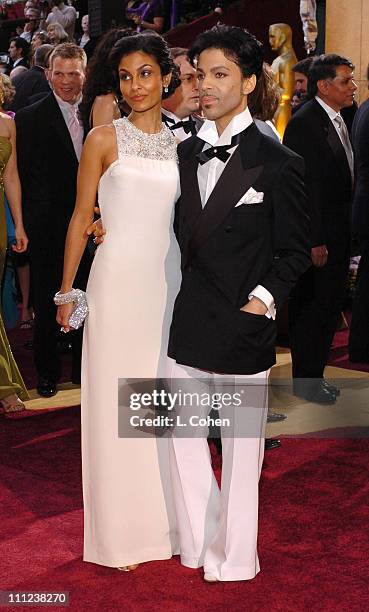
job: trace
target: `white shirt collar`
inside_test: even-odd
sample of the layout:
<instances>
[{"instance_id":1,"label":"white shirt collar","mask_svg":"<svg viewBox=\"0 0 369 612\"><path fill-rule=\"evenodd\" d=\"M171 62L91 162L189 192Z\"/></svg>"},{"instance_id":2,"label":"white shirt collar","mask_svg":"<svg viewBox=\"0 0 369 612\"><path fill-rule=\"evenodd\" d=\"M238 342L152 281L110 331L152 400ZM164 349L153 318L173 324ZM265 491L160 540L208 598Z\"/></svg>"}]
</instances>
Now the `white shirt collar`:
<instances>
[{"instance_id":1,"label":"white shirt collar","mask_svg":"<svg viewBox=\"0 0 369 612\"><path fill-rule=\"evenodd\" d=\"M233 136L242 132L250 126L253 122L249 109L247 107L246 109L234 117L233 118L219 137L219 135L214 121L206 120L196 136L212 146L219 145L229 145Z\"/></svg>"},{"instance_id":2,"label":"white shirt collar","mask_svg":"<svg viewBox=\"0 0 369 612\"><path fill-rule=\"evenodd\" d=\"M316 101L319 103L326 112L332 121L334 121L337 116L341 117L340 113L335 110L323 101L319 96L315 96Z\"/></svg>"},{"instance_id":3,"label":"white shirt collar","mask_svg":"<svg viewBox=\"0 0 369 612\"><path fill-rule=\"evenodd\" d=\"M162 108L162 113L169 118L175 121L175 123L177 123L181 121L186 121L190 119L190 116L185 117L182 119L181 119L169 110Z\"/></svg>"},{"instance_id":4,"label":"white shirt collar","mask_svg":"<svg viewBox=\"0 0 369 612\"><path fill-rule=\"evenodd\" d=\"M82 94L79 98L74 104L70 104L70 103L63 100L57 95L54 90L54 92L53 92L58 104L61 109L69 112L72 109L78 108L78 107L82 100Z\"/></svg>"},{"instance_id":5,"label":"white shirt collar","mask_svg":"<svg viewBox=\"0 0 369 612\"><path fill-rule=\"evenodd\" d=\"M15 68L23 58L21 57L14 61L13 66L13 68Z\"/></svg>"}]
</instances>

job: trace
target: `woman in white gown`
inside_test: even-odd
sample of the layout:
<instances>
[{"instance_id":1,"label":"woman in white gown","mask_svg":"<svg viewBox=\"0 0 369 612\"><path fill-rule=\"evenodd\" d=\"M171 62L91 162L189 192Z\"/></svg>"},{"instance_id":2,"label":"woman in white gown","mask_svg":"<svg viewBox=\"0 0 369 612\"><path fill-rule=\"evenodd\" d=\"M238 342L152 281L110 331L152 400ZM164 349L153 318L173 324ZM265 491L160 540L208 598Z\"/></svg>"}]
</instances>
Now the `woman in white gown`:
<instances>
[{"instance_id":1,"label":"woman in white gown","mask_svg":"<svg viewBox=\"0 0 369 612\"><path fill-rule=\"evenodd\" d=\"M131 569L139 562L171 558L175 542L170 500L165 491L170 479L166 474L166 440L118 438L118 378L154 378L165 375L166 350L173 303L180 284L179 252L172 228L175 202L180 192L175 139L161 121L161 98L173 92L180 82L166 44L160 36L139 35L120 40L113 48L111 59L113 69L118 73L122 95L132 109L130 116L92 130L86 141L79 169L77 202L67 235L63 278L60 294L70 292L87 237L85 230L92 222L97 189L103 224L107 232L104 244L100 246L93 262L87 290L89 311L84 332L82 368L82 453L85 530L84 560L112 567ZM67 332L72 303L58 308L58 321Z\"/></svg>"}]
</instances>

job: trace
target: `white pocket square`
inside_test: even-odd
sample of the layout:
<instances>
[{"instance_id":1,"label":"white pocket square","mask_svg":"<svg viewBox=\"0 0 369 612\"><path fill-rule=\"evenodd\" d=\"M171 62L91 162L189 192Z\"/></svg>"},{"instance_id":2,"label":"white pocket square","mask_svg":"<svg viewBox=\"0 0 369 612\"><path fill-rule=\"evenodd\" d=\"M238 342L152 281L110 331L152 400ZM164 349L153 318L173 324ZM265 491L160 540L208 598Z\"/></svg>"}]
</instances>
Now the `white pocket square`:
<instances>
[{"instance_id":1,"label":"white pocket square","mask_svg":"<svg viewBox=\"0 0 369 612\"><path fill-rule=\"evenodd\" d=\"M237 203L235 206L236 207L243 205L255 204L262 203L264 198L264 192L258 192L251 187L248 190L241 198Z\"/></svg>"}]
</instances>

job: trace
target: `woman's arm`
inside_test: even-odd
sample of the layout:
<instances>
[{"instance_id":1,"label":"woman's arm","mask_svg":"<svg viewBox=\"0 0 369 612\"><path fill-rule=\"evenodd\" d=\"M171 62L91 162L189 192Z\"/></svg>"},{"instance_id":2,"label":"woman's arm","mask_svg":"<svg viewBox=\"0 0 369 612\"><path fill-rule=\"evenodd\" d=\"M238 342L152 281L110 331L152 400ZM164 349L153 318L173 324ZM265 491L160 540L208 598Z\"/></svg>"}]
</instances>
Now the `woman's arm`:
<instances>
[{"instance_id":1,"label":"woman's arm","mask_svg":"<svg viewBox=\"0 0 369 612\"><path fill-rule=\"evenodd\" d=\"M143 19L142 21L140 16L136 14L137 15L132 15L132 19L136 25L141 27L143 29L148 30L152 30L160 34L163 30L164 24L164 17L160 16L156 17L153 18L153 23L148 22L144 20Z\"/></svg>"},{"instance_id":2,"label":"woman's arm","mask_svg":"<svg viewBox=\"0 0 369 612\"><path fill-rule=\"evenodd\" d=\"M160 34L163 30L164 24L164 18L162 17L154 17L153 19L153 23L150 23L144 20L141 23L141 27L144 29L152 30Z\"/></svg>"},{"instance_id":3,"label":"woman's arm","mask_svg":"<svg viewBox=\"0 0 369 612\"><path fill-rule=\"evenodd\" d=\"M13 246L13 250L20 253L26 251L28 243L28 239L23 226L22 207L22 199L21 188L17 165L16 132L16 127L13 119L8 119L7 123L9 130L9 136L12 147L12 151L4 172L4 188L9 204L15 227L15 231L16 245Z\"/></svg>"},{"instance_id":4,"label":"woman's arm","mask_svg":"<svg viewBox=\"0 0 369 612\"><path fill-rule=\"evenodd\" d=\"M111 124L113 120L120 117L120 113L118 105L115 97L113 93L109 93L109 94L98 96L95 99L92 109L92 127Z\"/></svg>"},{"instance_id":5,"label":"woman's arm","mask_svg":"<svg viewBox=\"0 0 369 612\"><path fill-rule=\"evenodd\" d=\"M92 223L97 190L99 181L103 173L104 161L107 154L107 143L111 139L107 136L111 129L104 127L100 127L90 132L84 145L77 178L77 195L75 207L68 229L65 248L63 279L61 287L62 294L70 291L88 239L86 228Z\"/></svg>"},{"instance_id":6,"label":"woman's arm","mask_svg":"<svg viewBox=\"0 0 369 612\"><path fill-rule=\"evenodd\" d=\"M80 163L77 180L77 195L75 208L69 226L67 234L65 248L63 278L60 293L67 293L71 290L88 238L86 228L91 225L93 219L96 196L99 181L105 169L116 157L116 146L113 132L115 128L105 126L96 128L89 133L84 146ZM57 320L63 327L66 332L70 330L68 321L74 304L65 304L58 307Z\"/></svg>"}]
</instances>

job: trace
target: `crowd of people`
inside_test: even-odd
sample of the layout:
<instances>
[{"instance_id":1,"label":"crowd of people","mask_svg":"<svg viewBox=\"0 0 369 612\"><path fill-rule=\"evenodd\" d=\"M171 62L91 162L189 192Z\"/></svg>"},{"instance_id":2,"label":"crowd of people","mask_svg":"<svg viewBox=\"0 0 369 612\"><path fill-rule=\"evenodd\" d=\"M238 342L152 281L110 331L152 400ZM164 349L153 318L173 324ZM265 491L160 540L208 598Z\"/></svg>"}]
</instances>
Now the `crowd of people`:
<instances>
[{"instance_id":1,"label":"crowd of people","mask_svg":"<svg viewBox=\"0 0 369 612\"><path fill-rule=\"evenodd\" d=\"M69 333L73 356L71 380L82 385L82 438L85 521L85 560L131 572L143 561L168 558L179 550L183 566L203 568L208 582L252 579L259 571L257 552L258 481L265 447L259 441L266 421L268 375L275 361L276 317L288 299L294 394L310 402L333 405L341 392L323 377L344 298L350 253L351 202L353 197L355 228L361 236L362 253L350 341L350 354L353 360L369 361L367 325L367 154L368 104L364 104L353 118L341 111L353 108L355 95L354 66L350 60L332 53L299 61L293 69L296 87L293 112L282 142L273 122L281 94L255 36L240 28L220 25L198 36L190 49L169 48L159 33L161 27L114 29L102 36L88 61L88 16L83 17L83 33L78 43L73 41L75 21L70 7L56 1L46 20L48 37L32 48L32 65L28 68L28 49L42 32L29 29L10 42L11 71L0 79L1 196L6 194L15 228L13 250L22 282L22 322L34 325L34 356L40 397L54 396L62 370L57 343L62 331ZM258 417L254 436L222 435L223 471L221 491L212 472L206 435L142 439L125 430L120 438L117 431L117 380L122 379L168 379L173 393L178 383L191 392L213 389L222 392L250 386ZM0 402L7 416L24 408L27 393L0 320ZM89 310L83 328L70 325L76 298L75 288L86 292ZM1 201L0 274L6 255L5 204ZM32 2L25 3L37 21L39 8ZM235 420L235 407L226 412ZM96 205L102 218L95 222ZM204 418L207 410L197 405Z\"/></svg>"}]
</instances>

